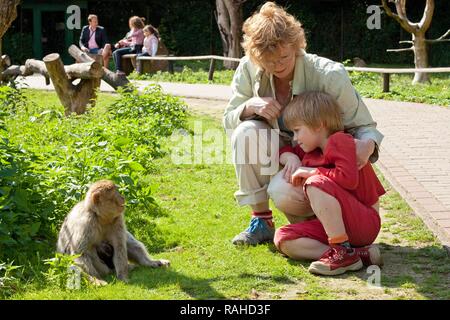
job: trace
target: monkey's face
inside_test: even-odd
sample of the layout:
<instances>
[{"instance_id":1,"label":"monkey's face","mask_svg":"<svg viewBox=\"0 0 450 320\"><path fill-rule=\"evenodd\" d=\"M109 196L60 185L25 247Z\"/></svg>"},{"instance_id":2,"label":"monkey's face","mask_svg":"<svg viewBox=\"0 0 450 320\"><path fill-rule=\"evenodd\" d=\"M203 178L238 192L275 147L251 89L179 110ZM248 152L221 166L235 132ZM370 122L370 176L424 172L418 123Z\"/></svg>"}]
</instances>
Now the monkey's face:
<instances>
[{"instance_id":1,"label":"monkey's face","mask_svg":"<svg viewBox=\"0 0 450 320\"><path fill-rule=\"evenodd\" d=\"M99 210L102 214L102 215L106 215L112 218L119 216L124 212L125 206L125 199L120 193L116 186L114 189L102 192L102 193L98 198L96 205Z\"/></svg>"}]
</instances>

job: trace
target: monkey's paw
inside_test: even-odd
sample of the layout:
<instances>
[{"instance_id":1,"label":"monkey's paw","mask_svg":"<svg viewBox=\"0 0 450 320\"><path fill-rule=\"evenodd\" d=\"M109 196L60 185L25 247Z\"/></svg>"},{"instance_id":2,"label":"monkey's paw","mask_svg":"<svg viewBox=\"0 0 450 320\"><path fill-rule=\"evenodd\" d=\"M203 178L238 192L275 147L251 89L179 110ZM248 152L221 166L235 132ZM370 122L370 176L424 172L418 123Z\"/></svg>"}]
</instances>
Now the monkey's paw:
<instances>
[{"instance_id":1,"label":"monkey's paw","mask_svg":"<svg viewBox=\"0 0 450 320\"><path fill-rule=\"evenodd\" d=\"M160 267L169 267L170 265L170 261L162 259L160 260L154 260L149 263L148 266L151 267L155 268Z\"/></svg>"},{"instance_id":2,"label":"monkey's paw","mask_svg":"<svg viewBox=\"0 0 450 320\"><path fill-rule=\"evenodd\" d=\"M94 278L90 281L95 285L93 286L104 286L108 284L106 281L100 279Z\"/></svg>"},{"instance_id":3,"label":"monkey's paw","mask_svg":"<svg viewBox=\"0 0 450 320\"><path fill-rule=\"evenodd\" d=\"M162 267L169 267L170 265L170 261L168 260L162 259L158 261L160 264L159 266Z\"/></svg>"}]
</instances>

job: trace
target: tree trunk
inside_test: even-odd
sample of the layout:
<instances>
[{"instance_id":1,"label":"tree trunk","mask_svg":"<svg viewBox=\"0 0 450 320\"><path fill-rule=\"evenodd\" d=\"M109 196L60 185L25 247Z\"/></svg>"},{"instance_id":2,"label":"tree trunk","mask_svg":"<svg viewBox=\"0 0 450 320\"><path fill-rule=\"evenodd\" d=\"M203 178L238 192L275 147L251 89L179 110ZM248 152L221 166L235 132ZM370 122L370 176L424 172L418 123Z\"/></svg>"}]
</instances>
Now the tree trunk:
<instances>
[{"instance_id":1,"label":"tree trunk","mask_svg":"<svg viewBox=\"0 0 450 320\"><path fill-rule=\"evenodd\" d=\"M428 62L428 53L427 42L433 42L446 41L442 39L450 34L450 30L440 38L431 41L426 39L425 35L431 24L435 6L434 0L426 0L425 7L422 18L419 23L413 23L408 19L406 9L407 0L401 0L389 1L390 2L394 2L397 13L393 13L388 4L387 0L382 0L382 5L387 15L397 21L403 29L412 35L412 41L401 41L398 43L410 43L413 45L409 48L393 49L386 50L390 52L399 52L414 51L414 56L415 68L425 68L429 67ZM430 82L430 79L427 73L415 73L415 75L412 84Z\"/></svg>"},{"instance_id":2,"label":"tree trunk","mask_svg":"<svg viewBox=\"0 0 450 320\"><path fill-rule=\"evenodd\" d=\"M87 104L95 105L96 93L100 83L99 78L86 79L82 79L77 85L73 85L67 73L59 54L54 53L48 55L43 58L47 71L53 83L56 92L65 109L65 114L69 115L74 112L78 114L85 113ZM76 72L80 74L86 74L85 70L86 66L95 67L100 65L96 62L91 60L91 63L80 64L80 68Z\"/></svg>"},{"instance_id":3,"label":"tree trunk","mask_svg":"<svg viewBox=\"0 0 450 320\"><path fill-rule=\"evenodd\" d=\"M17 5L19 4L20 0L0 0L0 57L2 54L2 39L4 35L14 20L16 19L17 15Z\"/></svg>"},{"instance_id":4,"label":"tree trunk","mask_svg":"<svg viewBox=\"0 0 450 320\"><path fill-rule=\"evenodd\" d=\"M216 7L217 13L216 18L222 41L223 47L223 53L224 57L241 58L242 50L240 45L241 39L241 31L243 22L242 5L244 1L222 0L216 0ZM224 61L225 68L234 69L238 66L238 62L230 61Z\"/></svg>"},{"instance_id":5,"label":"tree trunk","mask_svg":"<svg viewBox=\"0 0 450 320\"><path fill-rule=\"evenodd\" d=\"M413 43L414 56L415 68L429 68L428 59L428 51L426 39L425 34L419 33L417 34L413 34ZM416 73L413 80L413 84L420 83L431 83L430 79L427 73Z\"/></svg>"}]
</instances>

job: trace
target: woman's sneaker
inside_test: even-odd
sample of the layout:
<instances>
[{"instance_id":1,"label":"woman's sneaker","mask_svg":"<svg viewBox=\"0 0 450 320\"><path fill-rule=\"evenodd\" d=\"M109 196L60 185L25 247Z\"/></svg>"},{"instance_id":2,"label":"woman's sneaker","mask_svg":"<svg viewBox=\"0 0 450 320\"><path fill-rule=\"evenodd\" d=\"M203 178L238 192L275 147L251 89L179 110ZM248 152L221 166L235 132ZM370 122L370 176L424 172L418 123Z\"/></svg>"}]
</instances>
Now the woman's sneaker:
<instances>
[{"instance_id":1,"label":"woman's sneaker","mask_svg":"<svg viewBox=\"0 0 450 320\"><path fill-rule=\"evenodd\" d=\"M383 263L383 258L379 249L377 245L372 245L368 246L359 248L354 248L354 249L363 262L364 266L368 266L372 265L383 266L384 262Z\"/></svg>"},{"instance_id":2,"label":"woman's sneaker","mask_svg":"<svg viewBox=\"0 0 450 320\"><path fill-rule=\"evenodd\" d=\"M308 271L315 274L324 275L337 275L342 274L348 271L355 271L360 269L364 266L360 258L354 249L350 249L350 250L343 246L335 245L325 252L319 260L312 263L309 268Z\"/></svg>"},{"instance_id":3,"label":"woman's sneaker","mask_svg":"<svg viewBox=\"0 0 450 320\"><path fill-rule=\"evenodd\" d=\"M273 242L275 231L275 227L272 219L267 219L255 217L251 220L250 225L246 230L235 236L232 242L235 245L256 245L262 243L269 242Z\"/></svg>"}]
</instances>

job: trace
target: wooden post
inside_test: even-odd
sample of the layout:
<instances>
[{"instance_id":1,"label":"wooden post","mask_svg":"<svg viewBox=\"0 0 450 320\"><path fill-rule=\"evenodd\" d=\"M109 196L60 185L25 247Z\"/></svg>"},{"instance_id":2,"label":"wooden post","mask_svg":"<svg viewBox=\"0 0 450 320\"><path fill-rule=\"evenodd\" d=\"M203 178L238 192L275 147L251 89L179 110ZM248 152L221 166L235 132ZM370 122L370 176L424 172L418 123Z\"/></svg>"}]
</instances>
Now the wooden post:
<instances>
[{"instance_id":1,"label":"wooden post","mask_svg":"<svg viewBox=\"0 0 450 320\"><path fill-rule=\"evenodd\" d=\"M389 92L390 88L389 89L390 85L390 73L382 73L383 81L383 92Z\"/></svg>"},{"instance_id":2,"label":"wooden post","mask_svg":"<svg viewBox=\"0 0 450 320\"><path fill-rule=\"evenodd\" d=\"M142 64L143 64L141 59L137 58L136 59L136 71L138 74L142 73Z\"/></svg>"},{"instance_id":3,"label":"wooden post","mask_svg":"<svg viewBox=\"0 0 450 320\"><path fill-rule=\"evenodd\" d=\"M173 62L174 61L170 60L169 59L168 64L169 73L173 74L174 72L174 67Z\"/></svg>"},{"instance_id":4,"label":"wooden post","mask_svg":"<svg viewBox=\"0 0 450 320\"><path fill-rule=\"evenodd\" d=\"M208 79L209 81L213 81L213 76L215 69L215 59L213 58L211 58L210 62L210 66L209 70Z\"/></svg>"},{"instance_id":5,"label":"wooden post","mask_svg":"<svg viewBox=\"0 0 450 320\"><path fill-rule=\"evenodd\" d=\"M66 111L66 115L70 113L72 105L72 96L74 92L73 86L64 70L64 66L59 54L54 53L48 55L43 58L44 63L48 73L52 81L56 92L58 96Z\"/></svg>"},{"instance_id":6,"label":"wooden post","mask_svg":"<svg viewBox=\"0 0 450 320\"><path fill-rule=\"evenodd\" d=\"M65 109L65 114L69 115L73 112L80 114L84 113L88 104L95 105L97 90L100 84L100 79L103 75L103 71L100 64L93 60L84 63L80 63L68 66L64 66L59 54L54 53L48 55L43 58L46 70L40 70L47 73L52 81L56 92ZM76 85L72 84L73 78L81 78L80 82Z\"/></svg>"}]
</instances>

